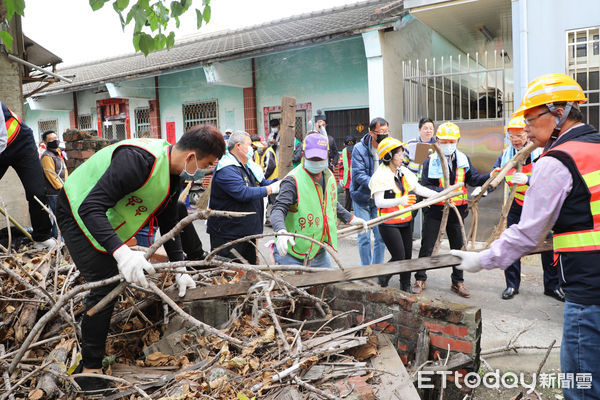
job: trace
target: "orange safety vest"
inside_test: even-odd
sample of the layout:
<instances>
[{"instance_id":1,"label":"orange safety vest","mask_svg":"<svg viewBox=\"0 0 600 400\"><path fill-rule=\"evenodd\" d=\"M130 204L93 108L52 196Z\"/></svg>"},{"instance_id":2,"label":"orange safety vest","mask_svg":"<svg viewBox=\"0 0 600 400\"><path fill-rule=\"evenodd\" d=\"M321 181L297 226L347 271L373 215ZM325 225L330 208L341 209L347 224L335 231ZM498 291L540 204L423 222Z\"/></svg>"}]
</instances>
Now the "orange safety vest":
<instances>
[{"instance_id":1,"label":"orange safety vest","mask_svg":"<svg viewBox=\"0 0 600 400\"><path fill-rule=\"evenodd\" d=\"M576 204L566 204L570 197L566 199L558 219L554 227L553 238L553 244L555 253L600 251L600 163L597 158L600 150L600 144L583 142L572 140L550 149L546 154L559 153L565 153L573 160L575 167L586 185L582 190L586 191L585 196ZM591 217L592 227L588 229L569 230L569 225L581 226L579 220L581 216L587 218ZM571 221L571 224L561 226L561 221ZM589 192L589 200L586 199Z\"/></svg>"},{"instance_id":2,"label":"orange safety vest","mask_svg":"<svg viewBox=\"0 0 600 400\"><path fill-rule=\"evenodd\" d=\"M393 190L395 194L395 198L399 198L408 193L410 188L409 187L404 176L403 175L401 179L402 185L401 189L398 185L398 182L394 179L395 185ZM384 224L398 224L410 222L412 218L412 212L409 211L398 216L394 218L384 222ZM384 216L389 214L406 208L406 207L401 205L397 205L397 206L385 208L378 208L378 217Z\"/></svg>"},{"instance_id":3,"label":"orange safety vest","mask_svg":"<svg viewBox=\"0 0 600 400\"><path fill-rule=\"evenodd\" d=\"M525 194L530 185L524 184L522 185L517 185L516 193L514 198L517 203L522 206L524 200ZM515 168L509 170L505 177L505 179L511 190L513 185L512 181L513 177L516 172ZM533 162L523 166L521 172L531 177L533 166Z\"/></svg>"},{"instance_id":4,"label":"orange safety vest","mask_svg":"<svg viewBox=\"0 0 600 400\"><path fill-rule=\"evenodd\" d=\"M462 185L462 193L456 196L451 198L450 201L456 206L464 205L468 203L468 194L466 186ZM464 168L456 168L456 175L455 184L464 183L465 179L466 169ZM444 179L443 177L439 179L439 186L443 188L444 186ZM434 204L436 205L444 205L444 201L440 202Z\"/></svg>"},{"instance_id":5,"label":"orange safety vest","mask_svg":"<svg viewBox=\"0 0 600 400\"><path fill-rule=\"evenodd\" d=\"M7 110L9 113L4 112L6 128L8 137L7 140L7 146L11 144L12 141L16 138L20 131L21 125L21 119L8 108L9 107L4 106L3 109Z\"/></svg>"}]
</instances>

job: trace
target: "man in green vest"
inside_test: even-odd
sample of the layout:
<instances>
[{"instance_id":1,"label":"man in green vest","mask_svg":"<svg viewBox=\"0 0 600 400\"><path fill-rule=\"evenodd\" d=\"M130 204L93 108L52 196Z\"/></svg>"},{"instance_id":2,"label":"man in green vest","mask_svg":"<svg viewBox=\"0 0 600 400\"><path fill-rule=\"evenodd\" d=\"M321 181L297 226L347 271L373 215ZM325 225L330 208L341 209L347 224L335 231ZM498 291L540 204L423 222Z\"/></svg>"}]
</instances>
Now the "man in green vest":
<instances>
[{"instance_id":1,"label":"man in green vest","mask_svg":"<svg viewBox=\"0 0 600 400\"><path fill-rule=\"evenodd\" d=\"M144 287L148 286L145 273L154 274L154 268L145 258L143 252L131 250L125 243L145 225L158 225L162 233L170 231L178 222L177 202L181 178L195 181L201 179L203 170L223 155L225 148L223 136L213 125L199 125L186 132L174 146L161 139L133 139L121 141L97 152L69 176L58 196L57 207L57 220L66 244L75 264L88 283L122 274L127 282ZM92 316L84 315L81 325L82 335L82 361L79 368L82 372L101 373L106 339L115 300L103 309ZM75 379L83 391L102 390L110 391L106 379L84 377ZM179 235L164 245L170 261L181 261L185 258ZM86 308L90 309L118 284L113 284L91 290L85 301ZM177 272L175 280L179 289L179 295L184 296L187 288L195 288L195 283L182 266Z\"/></svg>"},{"instance_id":2,"label":"man in green vest","mask_svg":"<svg viewBox=\"0 0 600 400\"><path fill-rule=\"evenodd\" d=\"M303 144L303 155L301 163L286 176L281 183L279 193L271 214L271 220L274 232L278 234L276 242L277 251L275 255L276 260L279 264L292 265L303 265L306 259L309 266L331 268L331 263L328 253L319 245L302 238L296 238L284 235L288 232L297 233L314 238L318 241L329 244L337 251L337 218L350 225L361 225L365 232L368 228L366 221L351 214L337 202L337 188L336 181L332 173L328 168L328 138L318 133L313 133L306 137Z\"/></svg>"}]
</instances>

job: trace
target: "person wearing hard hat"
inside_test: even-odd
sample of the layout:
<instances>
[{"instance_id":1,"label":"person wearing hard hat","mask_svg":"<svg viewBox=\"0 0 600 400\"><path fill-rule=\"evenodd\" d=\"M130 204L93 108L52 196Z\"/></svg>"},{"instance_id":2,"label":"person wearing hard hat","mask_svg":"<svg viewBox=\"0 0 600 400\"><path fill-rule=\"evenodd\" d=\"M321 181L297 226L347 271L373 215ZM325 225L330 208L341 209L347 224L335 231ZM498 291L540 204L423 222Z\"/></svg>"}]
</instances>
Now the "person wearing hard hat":
<instances>
[{"instance_id":1,"label":"person wearing hard hat","mask_svg":"<svg viewBox=\"0 0 600 400\"><path fill-rule=\"evenodd\" d=\"M521 103L513 116L524 116L525 130L531 140L545 151L536 163L529 181L530 188L526 192L520 221L503 232L499 239L493 242L489 249L479 252L450 251L461 259L459 269L471 272L495 268L505 269L516 260L532 251L552 228L554 251L558 258L560 282L565 295L563 334L561 348L561 372L587 380L587 384L567 387L563 386L564 399L600 399L600 364L596 358L600 342L600 208L600 135L595 127L582 123L583 117L579 105L587 100L581 86L569 76L554 73L538 77L529 84Z\"/></svg>"},{"instance_id":2,"label":"person wearing hard hat","mask_svg":"<svg viewBox=\"0 0 600 400\"><path fill-rule=\"evenodd\" d=\"M448 186L458 183L465 183L458 195L451 198L451 202L456 206L460 213L463 222L467 215L467 202L468 194L466 185L478 187L484 183L490 177L490 173L480 174L472 165L468 156L457 149L457 144L460 138L460 128L452 122L445 122L439 126L436 135L440 146L448 164L450 182L448 182ZM423 233L419 257L426 257L431 255L437 238L441 223L444 201L423 209L424 220L423 225ZM421 184L426 187L439 192L443 190L444 182L442 164L437 153L433 153L424 163L421 178ZM447 219L446 231L451 249L460 249L464 245L460 222L456 213L450 212ZM469 298L470 294L464 283L463 272L453 267L451 290L462 297ZM426 271L418 271L415 275L416 280L413 286L413 293L420 295L425 288L427 276Z\"/></svg>"},{"instance_id":3,"label":"person wearing hard hat","mask_svg":"<svg viewBox=\"0 0 600 400\"><path fill-rule=\"evenodd\" d=\"M322 243L327 243L337 251L337 218L347 224L360 226L364 232L369 229L367 223L364 219L352 215L337 202L337 185L333 174L328 167L328 138L319 133L311 133L303 140L303 155L301 163L295 168L282 180L279 194L271 212L271 219L273 231L277 233L275 259L279 264L288 265L306 265L314 267L331 268L331 261L327 251L315 243L299 237L286 236L285 233L296 233L311 237Z\"/></svg>"},{"instance_id":4,"label":"person wearing hard hat","mask_svg":"<svg viewBox=\"0 0 600 400\"><path fill-rule=\"evenodd\" d=\"M524 197L527 190L534 163L542 153L542 149L537 148L526 158L521 172L516 172L515 167L506 174L505 179L511 189L513 185L517 185L515 196L507 216L507 227L518 223L521 215ZM528 142L527 134L524 130L525 120L521 115L511 119L505 129L510 144L498 158L493 168L503 168ZM557 269L553 267L553 253L550 251L541 253L541 259L543 271L544 294L552 297L560 301L564 301L564 294L560 288ZM502 293L501 298L507 300L513 298L519 291L521 279L521 260L517 260L504 271L506 288Z\"/></svg>"},{"instance_id":5,"label":"person wearing hard hat","mask_svg":"<svg viewBox=\"0 0 600 400\"><path fill-rule=\"evenodd\" d=\"M378 218L410 206L416 202L416 194L423 197L429 197L438 193L419 184L416 175L403 165L404 155L404 149L407 144L389 137L382 140L377 147L379 159L381 163L369 181L369 185L377 210ZM412 212L407 212L391 219L379 225L380 234L386 246L392 257L389 261L394 261L412 258ZM411 272L402 272L400 276L400 289L411 294ZM378 277L379 284L383 287L387 286L392 275Z\"/></svg>"}]
</instances>

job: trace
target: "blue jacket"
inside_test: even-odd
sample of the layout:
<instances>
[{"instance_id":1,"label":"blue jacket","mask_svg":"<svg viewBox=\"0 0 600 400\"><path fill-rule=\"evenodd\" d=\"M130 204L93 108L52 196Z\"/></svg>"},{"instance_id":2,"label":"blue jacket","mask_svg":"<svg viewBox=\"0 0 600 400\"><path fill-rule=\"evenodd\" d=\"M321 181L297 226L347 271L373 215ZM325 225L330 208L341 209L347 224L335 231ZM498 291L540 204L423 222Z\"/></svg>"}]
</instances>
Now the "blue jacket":
<instances>
[{"instance_id":1,"label":"blue jacket","mask_svg":"<svg viewBox=\"0 0 600 400\"><path fill-rule=\"evenodd\" d=\"M368 206L371 194L368 184L375 170L375 164L371 152L371 136L367 133L354 147L352 154L352 159L351 163L352 172L350 190L350 194L353 201L364 207Z\"/></svg>"},{"instance_id":2,"label":"blue jacket","mask_svg":"<svg viewBox=\"0 0 600 400\"><path fill-rule=\"evenodd\" d=\"M253 173L246 166L239 165L230 165L214 172L212 180L209 207L214 210L222 210L246 212L255 212L255 214L239 218L216 217L210 218L207 222L207 234L227 239L235 239L250 235L263 233L263 217L264 213L263 198L267 196L267 190L266 186L273 182L272 180L257 181Z\"/></svg>"}]
</instances>

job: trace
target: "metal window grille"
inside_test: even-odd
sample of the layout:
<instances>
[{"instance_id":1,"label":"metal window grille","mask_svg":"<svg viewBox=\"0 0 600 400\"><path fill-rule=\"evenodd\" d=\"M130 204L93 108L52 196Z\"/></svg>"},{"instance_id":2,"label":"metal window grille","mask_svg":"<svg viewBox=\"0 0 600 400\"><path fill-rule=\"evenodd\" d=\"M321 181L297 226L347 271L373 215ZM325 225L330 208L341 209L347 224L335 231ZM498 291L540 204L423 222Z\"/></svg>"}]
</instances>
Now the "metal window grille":
<instances>
[{"instance_id":1,"label":"metal window grille","mask_svg":"<svg viewBox=\"0 0 600 400\"><path fill-rule=\"evenodd\" d=\"M306 134L307 130L307 117L306 110L296 110L295 129L296 136L300 135L304 138ZM269 113L268 120L277 119L281 119L281 111L276 111L278 112L273 112Z\"/></svg>"},{"instance_id":2,"label":"metal window grille","mask_svg":"<svg viewBox=\"0 0 600 400\"><path fill-rule=\"evenodd\" d=\"M208 101L198 102L183 104L183 110L184 132L193 126L200 124L211 124L218 128L218 105L217 100L212 100Z\"/></svg>"},{"instance_id":3,"label":"metal window grille","mask_svg":"<svg viewBox=\"0 0 600 400\"><path fill-rule=\"evenodd\" d=\"M123 140L127 138L126 125L124 120L116 120L112 121L108 121L104 123L103 130L103 138L110 140L119 140L117 141Z\"/></svg>"},{"instance_id":4,"label":"metal window grille","mask_svg":"<svg viewBox=\"0 0 600 400\"><path fill-rule=\"evenodd\" d=\"M137 138L144 137L150 137L150 127L149 108L147 107L145 108L139 108L135 109L135 134Z\"/></svg>"},{"instance_id":5,"label":"metal window grille","mask_svg":"<svg viewBox=\"0 0 600 400\"><path fill-rule=\"evenodd\" d=\"M86 115L79 115L78 118L78 129L81 130L91 130L92 128L92 117L91 113Z\"/></svg>"},{"instance_id":6,"label":"metal window grille","mask_svg":"<svg viewBox=\"0 0 600 400\"><path fill-rule=\"evenodd\" d=\"M58 134L58 121L59 120L56 119L52 120L42 120L38 121L38 129L40 137L40 139L43 132L47 130L51 130Z\"/></svg>"},{"instance_id":7,"label":"metal window grille","mask_svg":"<svg viewBox=\"0 0 600 400\"><path fill-rule=\"evenodd\" d=\"M418 122L420 118L427 116L436 121L451 120L497 119L504 118L505 110L512 111L513 105L513 93L506 84L506 77L504 60L506 53L502 50L490 54L486 51L481 58L478 52L471 56L445 57L404 62L402 63L403 75L404 122Z\"/></svg>"},{"instance_id":8,"label":"metal window grille","mask_svg":"<svg viewBox=\"0 0 600 400\"><path fill-rule=\"evenodd\" d=\"M584 117L584 122L592 125L598 128L600 124L600 81L599 77L600 69L600 26L583 29L566 31L566 66L567 74L574 78L581 86L588 100L580 106Z\"/></svg>"}]
</instances>

